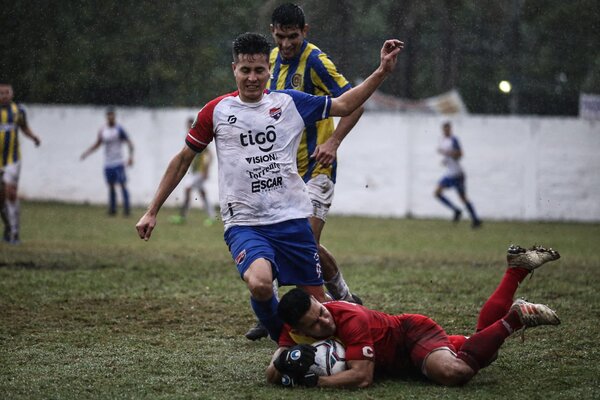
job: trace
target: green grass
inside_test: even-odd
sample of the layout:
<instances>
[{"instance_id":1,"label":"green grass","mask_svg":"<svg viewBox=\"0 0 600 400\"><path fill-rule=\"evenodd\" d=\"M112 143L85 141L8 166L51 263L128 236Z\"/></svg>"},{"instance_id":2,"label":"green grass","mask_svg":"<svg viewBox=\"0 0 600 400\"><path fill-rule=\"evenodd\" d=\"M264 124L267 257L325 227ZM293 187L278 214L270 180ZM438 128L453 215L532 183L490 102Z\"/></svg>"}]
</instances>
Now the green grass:
<instances>
[{"instance_id":1,"label":"green grass","mask_svg":"<svg viewBox=\"0 0 600 400\"><path fill-rule=\"evenodd\" d=\"M242 335L254 321L249 305L247 289L238 276L223 240L221 224L203 227L201 212L194 210L187 225L177 226L167 222L174 210L163 210L152 239L146 243L137 238L134 225L142 210L136 210L130 219L106 217L104 207L24 202L22 208L22 245L0 244L0 399L154 398L159 399L199 398L232 399L387 399L434 398L463 399L590 399L600 397L600 294L600 224L487 222L481 230L472 231L466 221L457 226L445 221L330 217L323 236L325 245L335 254L351 287L371 307L392 313L407 312L428 314L451 333L471 334L480 307L502 276L506 248L511 242L527 246L537 242L560 250L562 259L539 270L519 288L518 295L553 306L562 320L561 327L542 327L527 331L524 344L516 337L505 342L498 360L462 388L444 388L419 379L380 380L367 390L286 390L265 384L264 369L275 346L271 341L249 342Z\"/></svg>"}]
</instances>

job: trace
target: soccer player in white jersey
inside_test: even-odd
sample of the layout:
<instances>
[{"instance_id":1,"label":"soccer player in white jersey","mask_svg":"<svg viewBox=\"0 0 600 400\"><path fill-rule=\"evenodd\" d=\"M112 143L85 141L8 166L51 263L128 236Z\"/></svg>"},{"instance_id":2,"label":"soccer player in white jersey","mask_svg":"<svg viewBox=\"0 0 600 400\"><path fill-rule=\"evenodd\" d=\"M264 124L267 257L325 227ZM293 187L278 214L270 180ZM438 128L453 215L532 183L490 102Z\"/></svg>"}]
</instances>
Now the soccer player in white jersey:
<instances>
[{"instance_id":1,"label":"soccer player in white jersey","mask_svg":"<svg viewBox=\"0 0 600 400\"><path fill-rule=\"evenodd\" d=\"M457 191L461 200L467 209L471 217L473 229L481 226L482 222L478 217L472 204L467 197L466 192L465 175L459 161L462 156L462 149L458 140L452 133L452 128L450 122L445 122L442 126L443 135L439 145L438 152L443 155L443 164L447 170L439 182L434 194L436 198L454 212L453 222L458 222L463 212L447 198L443 195L443 191L448 188L455 188Z\"/></svg>"},{"instance_id":2,"label":"soccer player in white jersey","mask_svg":"<svg viewBox=\"0 0 600 400\"><path fill-rule=\"evenodd\" d=\"M306 186L297 170L296 157L301 135L305 125L327 117L348 115L362 105L392 71L404 44L398 40L387 40L381 49L379 67L360 85L338 97L315 96L292 90L268 91L270 44L263 35L245 32L233 41L233 72L238 90L212 100L201 109L187 137L185 146L170 162L149 207L136 226L140 238L148 241L156 224L156 218L161 206L183 177L197 153L202 151L214 138L218 162L220 208L225 230L224 237L240 274L251 294L252 306L259 320L267 329L271 338L277 340L283 325L277 314L278 298L274 295L272 282L276 277L281 285L295 285L302 288L319 300L324 302L325 296L316 243L308 221L311 205Z\"/></svg>"},{"instance_id":3,"label":"soccer player in white jersey","mask_svg":"<svg viewBox=\"0 0 600 400\"><path fill-rule=\"evenodd\" d=\"M122 151L122 144L126 143L129 150L129 154L127 166L133 165L133 157L134 147L132 142L127 134L121 125L116 123L116 118L114 109L110 108L106 112L107 124L100 129L95 143L81 155L81 161L98 149L101 145L105 146L104 170L105 178L109 188L109 209L108 214L112 216L116 214L116 191L115 186L118 184L121 188L123 201L124 215L128 216L130 213L129 195L126 184L125 163Z\"/></svg>"}]
</instances>

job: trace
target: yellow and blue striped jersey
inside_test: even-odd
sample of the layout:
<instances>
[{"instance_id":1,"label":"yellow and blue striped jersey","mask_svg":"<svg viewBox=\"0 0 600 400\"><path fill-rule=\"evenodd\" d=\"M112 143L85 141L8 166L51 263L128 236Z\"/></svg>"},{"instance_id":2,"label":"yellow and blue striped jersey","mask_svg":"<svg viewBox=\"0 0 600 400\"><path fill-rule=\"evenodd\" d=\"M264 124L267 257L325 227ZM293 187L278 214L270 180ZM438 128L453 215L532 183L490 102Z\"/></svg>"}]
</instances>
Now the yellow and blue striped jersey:
<instances>
[{"instance_id":1,"label":"yellow and blue striped jersey","mask_svg":"<svg viewBox=\"0 0 600 400\"><path fill-rule=\"evenodd\" d=\"M10 104L0 106L0 168L16 162L20 160L20 151L18 139L18 129L26 124L26 117L25 110L20 106L13 102L9 103Z\"/></svg>"},{"instance_id":2,"label":"yellow and blue striped jersey","mask_svg":"<svg viewBox=\"0 0 600 400\"><path fill-rule=\"evenodd\" d=\"M197 154L194 158L191 164L190 168L190 172L195 173L205 173L209 165L210 161L210 155L206 153L209 151L206 148L205 150Z\"/></svg>"},{"instance_id":3,"label":"yellow and blue striped jersey","mask_svg":"<svg viewBox=\"0 0 600 400\"><path fill-rule=\"evenodd\" d=\"M285 60L281 58L277 46L273 49L270 56L271 78L267 87L271 90L294 89L313 95L338 97L352 87L343 75L338 72L336 67L326 54L313 44L305 40L298 56L291 60ZM328 176L335 182L337 161L328 167L324 167L308 157L314 152L317 145L324 143L332 134L334 130L333 117L319 121L315 125L306 126L298 149L297 162L298 172L305 182L317 175L324 174Z\"/></svg>"}]
</instances>

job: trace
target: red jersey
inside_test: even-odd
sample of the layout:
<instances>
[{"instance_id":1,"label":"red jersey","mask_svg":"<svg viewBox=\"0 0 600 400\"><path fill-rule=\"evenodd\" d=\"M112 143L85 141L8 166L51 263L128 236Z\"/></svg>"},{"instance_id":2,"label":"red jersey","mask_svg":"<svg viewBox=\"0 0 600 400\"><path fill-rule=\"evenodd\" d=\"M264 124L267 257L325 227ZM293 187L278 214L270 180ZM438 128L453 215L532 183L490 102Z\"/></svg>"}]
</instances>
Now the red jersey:
<instances>
[{"instance_id":1,"label":"red jersey","mask_svg":"<svg viewBox=\"0 0 600 400\"><path fill-rule=\"evenodd\" d=\"M369 360L374 361L376 370L383 372L398 374L414 368L421 370L425 359L434 349L445 348L455 352L454 342L439 325L426 316L415 314L392 315L369 309L360 305L343 301L331 301L323 304L331 314L336 324L336 331L334 336L344 344L346 352L346 360ZM313 343L316 339L306 338L290 333L290 326L285 324L278 344L283 347L291 347L298 343ZM463 341L464 336L456 336Z\"/></svg>"},{"instance_id":2,"label":"red jersey","mask_svg":"<svg viewBox=\"0 0 600 400\"><path fill-rule=\"evenodd\" d=\"M335 336L344 344L346 353L346 360L373 360L378 368L390 368L396 361L397 349L402 343L402 336L399 328L402 316L391 315L366 308L357 304L341 301L330 301L322 304L331 312L337 328ZM279 341L280 346L290 347L296 344L289 333L290 327L286 324Z\"/></svg>"}]
</instances>

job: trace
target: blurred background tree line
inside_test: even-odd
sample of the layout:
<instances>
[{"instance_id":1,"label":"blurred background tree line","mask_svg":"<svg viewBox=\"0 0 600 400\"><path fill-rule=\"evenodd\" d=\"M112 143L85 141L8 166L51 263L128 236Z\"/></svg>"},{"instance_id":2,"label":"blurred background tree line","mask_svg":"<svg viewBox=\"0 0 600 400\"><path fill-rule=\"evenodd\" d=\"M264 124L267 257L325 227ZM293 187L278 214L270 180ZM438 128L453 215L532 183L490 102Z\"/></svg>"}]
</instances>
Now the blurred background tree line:
<instances>
[{"instance_id":1,"label":"blurred background tree line","mask_svg":"<svg viewBox=\"0 0 600 400\"><path fill-rule=\"evenodd\" d=\"M396 37L405 41L406 47L395 74L386 81L381 91L408 99L426 98L457 88L471 113L577 115L580 92L600 93L600 0L559 1L555 0L297 0L304 9L310 26L309 38L330 56L347 78L354 82L366 77L377 64L380 46L385 38ZM231 41L237 34L247 31L257 31L268 35L271 11L284 1L218 0L157 2L125 0L82 1L14 0L0 8L0 24L3 34L0 79L13 82L18 100L27 103L103 104L161 107L168 106L199 107L212 98L236 88L231 73ZM509 80L514 87L510 96L497 90L500 80Z\"/></svg>"}]
</instances>

